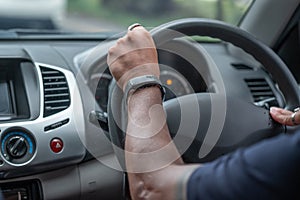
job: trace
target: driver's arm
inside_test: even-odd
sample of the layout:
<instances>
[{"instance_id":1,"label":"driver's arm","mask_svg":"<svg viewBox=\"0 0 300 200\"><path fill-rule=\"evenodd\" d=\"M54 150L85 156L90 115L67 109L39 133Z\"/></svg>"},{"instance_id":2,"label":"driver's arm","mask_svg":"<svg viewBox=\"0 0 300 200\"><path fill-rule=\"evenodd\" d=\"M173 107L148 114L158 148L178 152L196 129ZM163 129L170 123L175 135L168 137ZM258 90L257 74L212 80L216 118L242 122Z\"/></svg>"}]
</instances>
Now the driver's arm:
<instances>
[{"instance_id":1,"label":"driver's arm","mask_svg":"<svg viewBox=\"0 0 300 200\"><path fill-rule=\"evenodd\" d=\"M165 115L163 110L160 89L156 87L150 87L138 91L131 96L128 103L129 109L128 113L129 117L128 124L125 147L126 151L126 165L129 172L129 179L131 195L136 199L184 199L186 183L190 174L195 169L196 165L183 165L183 162L177 150L170 137L169 131L166 122Z\"/></svg>"},{"instance_id":2,"label":"driver's arm","mask_svg":"<svg viewBox=\"0 0 300 200\"><path fill-rule=\"evenodd\" d=\"M300 180L300 133L291 136L285 135L264 141L246 149L240 149L213 162L202 166L196 165L185 165L170 137L165 115L162 106L161 92L158 87L154 86L140 89L129 95L128 102L128 123L125 147L126 165L128 173L131 196L135 199L184 199L187 195L189 199L290 199L296 196L300 198L299 190ZM150 35L142 26L136 28L118 41L116 45L110 49L108 56L108 63L112 74L123 91L128 81L136 76L149 75L159 76L159 69L157 55L154 43Z\"/></svg>"},{"instance_id":3,"label":"driver's arm","mask_svg":"<svg viewBox=\"0 0 300 200\"><path fill-rule=\"evenodd\" d=\"M126 165L127 169L131 194L134 199L183 199L186 192L184 192L186 183L188 177L198 165L182 165L183 161L171 139L168 128L166 124L166 119L162 104L161 92L158 87L153 86L138 90L128 96L128 123L125 146ZM108 62L112 74L117 81L119 86L124 89L128 81L132 78L144 75L154 75L159 77L159 69L156 49L151 36L143 27L140 26L129 32L126 36L118 40L117 44L109 50Z\"/></svg>"}]
</instances>

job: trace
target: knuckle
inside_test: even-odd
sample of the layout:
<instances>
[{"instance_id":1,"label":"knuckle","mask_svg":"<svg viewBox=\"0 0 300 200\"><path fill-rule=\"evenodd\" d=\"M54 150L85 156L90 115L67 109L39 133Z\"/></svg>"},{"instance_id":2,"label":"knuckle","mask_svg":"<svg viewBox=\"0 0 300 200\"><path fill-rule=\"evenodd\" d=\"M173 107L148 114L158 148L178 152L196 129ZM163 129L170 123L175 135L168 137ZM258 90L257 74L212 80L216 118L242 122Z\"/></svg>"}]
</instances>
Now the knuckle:
<instances>
[{"instance_id":1,"label":"knuckle","mask_svg":"<svg viewBox=\"0 0 300 200\"><path fill-rule=\"evenodd\" d=\"M111 47L108 51L108 57L110 57L110 55L113 55L115 51L116 47L115 46Z\"/></svg>"},{"instance_id":2,"label":"knuckle","mask_svg":"<svg viewBox=\"0 0 300 200\"><path fill-rule=\"evenodd\" d=\"M137 38L137 35L135 31L131 31L127 33L126 37L127 37L129 41L132 41Z\"/></svg>"},{"instance_id":3,"label":"knuckle","mask_svg":"<svg viewBox=\"0 0 300 200\"><path fill-rule=\"evenodd\" d=\"M145 28L141 27L137 27L137 28L130 32L129 33L132 38L132 36L135 37L150 37L150 34Z\"/></svg>"},{"instance_id":4,"label":"knuckle","mask_svg":"<svg viewBox=\"0 0 300 200\"><path fill-rule=\"evenodd\" d=\"M120 37L117 41L117 44L118 46L123 45L126 41L126 36L121 38Z\"/></svg>"}]
</instances>

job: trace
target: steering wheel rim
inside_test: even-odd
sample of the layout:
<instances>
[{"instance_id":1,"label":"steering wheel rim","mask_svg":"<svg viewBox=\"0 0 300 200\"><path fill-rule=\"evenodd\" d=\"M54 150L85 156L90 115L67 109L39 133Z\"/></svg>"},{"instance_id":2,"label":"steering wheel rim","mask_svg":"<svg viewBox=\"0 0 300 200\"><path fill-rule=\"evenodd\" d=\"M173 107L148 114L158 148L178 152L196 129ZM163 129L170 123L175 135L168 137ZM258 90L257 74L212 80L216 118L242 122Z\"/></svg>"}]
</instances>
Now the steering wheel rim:
<instances>
[{"instance_id":1,"label":"steering wheel rim","mask_svg":"<svg viewBox=\"0 0 300 200\"><path fill-rule=\"evenodd\" d=\"M283 61L267 46L253 36L249 33L235 26L226 23L221 21L209 19L195 18L186 18L188 19L183 19L172 21L157 27L151 30L151 34L157 45L163 39L168 38L173 39L163 34L168 34L168 31L164 33L164 30L173 30L184 34L190 36L195 35L204 36L208 36L213 38L217 38L230 43L242 49L246 52L253 56L256 60L260 62L276 81L285 98L286 102L286 108L289 109L299 106L300 98L300 94L298 85L295 79Z\"/></svg>"},{"instance_id":2,"label":"steering wheel rim","mask_svg":"<svg viewBox=\"0 0 300 200\"><path fill-rule=\"evenodd\" d=\"M168 41L177 37L176 35L170 37L168 30L172 30L183 34L189 36L197 35L202 36L208 36L213 38L217 38L230 43L242 49L251 55L264 66L278 84L286 101L286 108L289 109L296 107L300 104L300 95L298 86L296 81L286 65L270 48L245 31L239 28L220 21L207 19L195 18L177 20L164 24L153 29L150 32L157 46L161 45L167 39ZM111 141L117 146L122 148L114 148L121 165L125 170L124 161L124 154L122 150L124 142L126 126L127 121L122 103L123 96L122 91L118 88L116 83L113 81L110 88L110 93L108 104L108 122L110 137ZM272 131L277 132L282 130L272 122L269 116L269 113L264 110L256 111L262 113L260 117L256 120L261 120L272 125L264 127L261 129L267 128ZM174 99L169 107L170 113L179 105ZM245 104L241 104L247 110L256 109L254 105ZM251 143L263 139L261 138L272 136L267 134L263 137L255 137ZM213 157L202 161L208 161L221 155L219 152L215 156L213 152ZM175 129L169 126L177 123L168 123L170 130ZM238 111L231 114L232 115L238 114ZM203 104L199 102L199 107ZM232 104L239 103L239 101ZM233 148L228 151L234 150ZM116 113L117 109L119 112Z\"/></svg>"}]
</instances>

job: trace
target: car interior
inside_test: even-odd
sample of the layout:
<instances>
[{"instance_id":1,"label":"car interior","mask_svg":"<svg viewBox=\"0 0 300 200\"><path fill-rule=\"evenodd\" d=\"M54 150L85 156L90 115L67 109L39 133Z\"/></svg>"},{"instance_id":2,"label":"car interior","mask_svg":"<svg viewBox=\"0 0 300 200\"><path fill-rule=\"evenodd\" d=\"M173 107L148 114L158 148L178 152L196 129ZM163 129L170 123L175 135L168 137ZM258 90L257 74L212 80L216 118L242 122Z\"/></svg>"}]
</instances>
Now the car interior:
<instances>
[{"instance_id":1,"label":"car interior","mask_svg":"<svg viewBox=\"0 0 300 200\"><path fill-rule=\"evenodd\" d=\"M122 93L110 73L106 62L108 50L128 30L124 28L120 33L106 31L90 34L81 33L12 29L0 31L0 186L3 199L73 199L129 199L122 149L124 138L124 120L121 107ZM182 18L163 23L149 30L157 46L161 74L160 78L166 90L164 105L171 134L185 163L205 163L216 159L239 148L251 145L265 139L281 134L292 133L296 128L288 127L275 123L269 115L269 110L272 105L292 110L300 105L300 40L300 0L253 0L250 4L244 16L237 25L206 18ZM206 147L205 151L200 150Z\"/></svg>"}]
</instances>

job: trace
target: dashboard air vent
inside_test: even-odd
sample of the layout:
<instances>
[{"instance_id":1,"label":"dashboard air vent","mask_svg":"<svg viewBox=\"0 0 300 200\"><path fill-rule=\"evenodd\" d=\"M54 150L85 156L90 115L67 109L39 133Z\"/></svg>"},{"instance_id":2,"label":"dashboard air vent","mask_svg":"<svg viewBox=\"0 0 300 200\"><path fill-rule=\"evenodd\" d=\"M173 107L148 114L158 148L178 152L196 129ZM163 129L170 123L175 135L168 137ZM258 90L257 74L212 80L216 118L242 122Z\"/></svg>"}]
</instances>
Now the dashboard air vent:
<instances>
[{"instance_id":1,"label":"dashboard air vent","mask_svg":"<svg viewBox=\"0 0 300 200\"><path fill-rule=\"evenodd\" d=\"M66 78L63 73L57 70L51 69L52 68L41 67L41 71L43 80L44 92L44 117L46 117L67 109L70 105L70 95L68 85Z\"/></svg>"},{"instance_id":2,"label":"dashboard air vent","mask_svg":"<svg viewBox=\"0 0 300 200\"><path fill-rule=\"evenodd\" d=\"M249 88L255 103L258 102L268 99L272 98L275 99L275 96L270 86L266 80L262 78L258 79L245 79L245 81Z\"/></svg>"}]
</instances>

